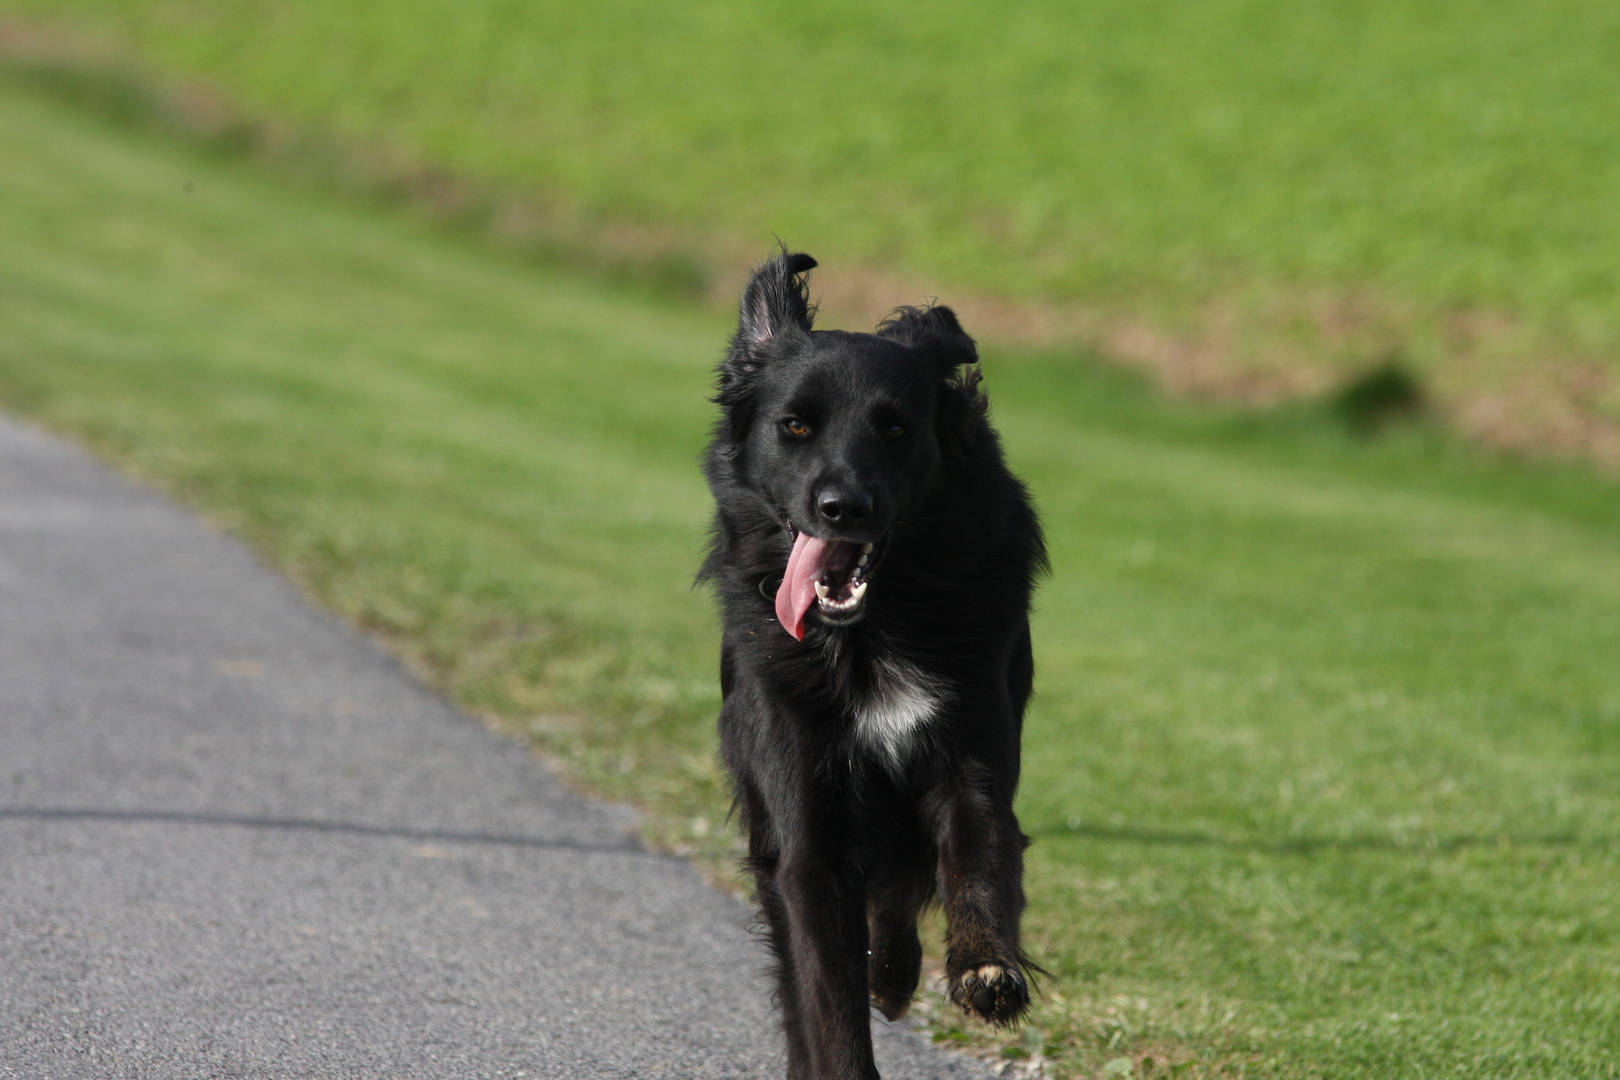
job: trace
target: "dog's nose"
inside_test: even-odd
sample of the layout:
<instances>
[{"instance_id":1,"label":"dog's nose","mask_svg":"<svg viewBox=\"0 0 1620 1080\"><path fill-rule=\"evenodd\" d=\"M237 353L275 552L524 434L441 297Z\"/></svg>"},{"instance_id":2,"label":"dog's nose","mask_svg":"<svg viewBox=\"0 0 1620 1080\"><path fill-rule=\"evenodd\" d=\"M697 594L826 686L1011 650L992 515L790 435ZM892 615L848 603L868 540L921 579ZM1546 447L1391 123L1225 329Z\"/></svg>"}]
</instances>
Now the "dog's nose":
<instances>
[{"instance_id":1,"label":"dog's nose","mask_svg":"<svg viewBox=\"0 0 1620 1080\"><path fill-rule=\"evenodd\" d=\"M874 502L870 492L861 492L839 487L828 487L821 490L817 499L817 510L822 519L829 524L848 525L861 522L872 514Z\"/></svg>"}]
</instances>

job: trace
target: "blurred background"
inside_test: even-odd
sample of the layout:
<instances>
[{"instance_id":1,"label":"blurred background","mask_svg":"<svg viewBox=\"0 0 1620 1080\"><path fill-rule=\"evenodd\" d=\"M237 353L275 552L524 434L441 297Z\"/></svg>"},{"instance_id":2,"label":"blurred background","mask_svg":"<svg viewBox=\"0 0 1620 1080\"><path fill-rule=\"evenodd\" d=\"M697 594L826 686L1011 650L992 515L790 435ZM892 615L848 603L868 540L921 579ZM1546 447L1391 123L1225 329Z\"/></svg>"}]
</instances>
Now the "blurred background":
<instances>
[{"instance_id":1,"label":"blurred background","mask_svg":"<svg viewBox=\"0 0 1620 1080\"><path fill-rule=\"evenodd\" d=\"M1024 1033L981 1032L925 1001L935 1036L1044 1075L1620 1075L1620 417L1620 7L1595 3L1211 0L1202 4L580 4L450 0L0 0L0 405L66 432L244 536L320 603L369 630L470 711L532 742L595 792L641 804L650 841L699 859L726 885L736 844L713 751L715 624L708 597L691 589L708 513L695 462L711 417L706 398L742 276L780 240L816 255L822 326L867 330L892 306L937 297L980 339L996 421L1043 508L1055 556L1038 614L1038 693L1026 733L1032 952L1054 973Z\"/></svg>"}]
</instances>

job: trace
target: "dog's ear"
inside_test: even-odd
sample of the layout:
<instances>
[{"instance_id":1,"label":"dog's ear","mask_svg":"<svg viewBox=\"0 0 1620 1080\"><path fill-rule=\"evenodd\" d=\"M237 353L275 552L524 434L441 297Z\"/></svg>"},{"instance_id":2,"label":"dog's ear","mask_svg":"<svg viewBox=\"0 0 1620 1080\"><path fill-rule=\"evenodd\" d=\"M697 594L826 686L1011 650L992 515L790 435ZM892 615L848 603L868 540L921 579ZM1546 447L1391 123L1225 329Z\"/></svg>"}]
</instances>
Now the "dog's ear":
<instances>
[{"instance_id":1,"label":"dog's ear","mask_svg":"<svg viewBox=\"0 0 1620 1080\"><path fill-rule=\"evenodd\" d=\"M817 266L817 261L806 253L789 252L783 245L779 255L756 270L743 291L739 314L739 323L732 350L733 359L758 358L780 340L793 338L811 332L814 313L808 294L808 272Z\"/></svg>"},{"instance_id":2,"label":"dog's ear","mask_svg":"<svg viewBox=\"0 0 1620 1080\"><path fill-rule=\"evenodd\" d=\"M742 293L738 327L718 374L718 391L713 400L722 407L722 419L715 432L723 447L735 447L743 438L752 417L755 375L782 344L807 338L812 328L814 309L809 300L806 274L818 264L809 254L789 252L783 245L778 256L757 268Z\"/></svg>"},{"instance_id":3,"label":"dog's ear","mask_svg":"<svg viewBox=\"0 0 1620 1080\"><path fill-rule=\"evenodd\" d=\"M983 389L975 342L962 328L953 310L942 306L896 308L878 327L878 335L926 352L936 365L941 380L936 417L936 430L946 458L959 460L973 453L988 434L988 401Z\"/></svg>"},{"instance_id":4,"label":"dog's ear","mask_svg":"<svg viewBox=\"0 0 1620 1080\"><path fill-rule=\"evenodd\" d=\"M906 306L893 310L877 328L877 334L913 348L926 348L934 357L943 375L948 376L958 367L977 363L978 357L975 342L963 329L953 311L945 306L910 307Z\"/></svg>"}]
</instances>

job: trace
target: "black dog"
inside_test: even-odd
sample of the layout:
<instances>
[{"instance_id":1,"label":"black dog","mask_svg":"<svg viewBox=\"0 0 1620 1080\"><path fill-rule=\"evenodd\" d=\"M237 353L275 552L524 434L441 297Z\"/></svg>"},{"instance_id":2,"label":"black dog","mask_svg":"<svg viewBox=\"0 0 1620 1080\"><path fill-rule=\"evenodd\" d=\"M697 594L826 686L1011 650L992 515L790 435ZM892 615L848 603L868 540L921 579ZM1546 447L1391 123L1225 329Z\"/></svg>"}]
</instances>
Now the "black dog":
<instances>
[{"instance_id":1,"label":"black dog","mask_svg":"<svg viewBox=\"0 0 1620 1080\"><path fill-rule=\"evenodd\" d=\"M713 543L701 576L717 583L723 611L721 745L749 842L749 860L778 973L790 1078L875 1078L867 998L892 1020L906 1012L918 984L921 957L916 918L937 897L947 914L947 972L952 999L995 1024L1013 1023L1027 1009L1031 964L1019 948L1024 838L1011 807L1019 774L1021 724L1033 676L1028 616L1033 580L1046 566L1040 526L1024 486L1007 470L987 413L974 344L947 307L901 308L872 334L814 331L805 276L816 260L787 250L755 272L742 297L740 324L719 371L719 418L705 463L717 507Z\"/></svg>"}]
</instances>

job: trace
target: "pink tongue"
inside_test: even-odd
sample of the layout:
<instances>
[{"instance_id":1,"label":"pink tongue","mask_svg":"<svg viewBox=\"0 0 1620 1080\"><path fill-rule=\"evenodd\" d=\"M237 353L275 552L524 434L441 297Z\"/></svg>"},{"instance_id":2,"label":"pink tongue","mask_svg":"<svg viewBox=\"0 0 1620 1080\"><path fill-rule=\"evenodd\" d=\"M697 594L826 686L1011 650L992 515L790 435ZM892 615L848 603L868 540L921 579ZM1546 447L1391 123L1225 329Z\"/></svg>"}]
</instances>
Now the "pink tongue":
<instances>
[{"instance_id":1,"label":"pink tongue","mask_svg":"<svg viewBox=\"0 0 1620 1080\"><path fill-rule=\"evenodd\" d=\"M775 599L775 613L786 630L798 640L802 640L804 633L804 617L816 599L815 584L823 571L827 555L832 546L830 542L815 538L801 531L795 542L786 572Z\"/></svg>"}]
</instances>

